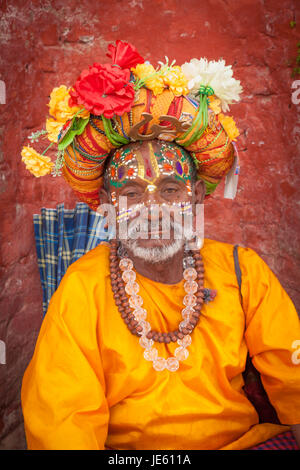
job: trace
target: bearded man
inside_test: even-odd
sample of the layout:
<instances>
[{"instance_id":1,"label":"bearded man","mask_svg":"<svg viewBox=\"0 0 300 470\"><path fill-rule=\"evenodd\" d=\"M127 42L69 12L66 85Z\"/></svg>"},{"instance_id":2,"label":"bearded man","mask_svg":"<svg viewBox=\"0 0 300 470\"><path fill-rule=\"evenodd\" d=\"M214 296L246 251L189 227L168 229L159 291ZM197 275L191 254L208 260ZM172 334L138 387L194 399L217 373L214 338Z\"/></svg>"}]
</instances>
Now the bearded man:
<instances>
[{"instance_id":1,"label":"bearded man","mask_svg":"<svg viewBox=\"0 0 300 470\"><path fill-rule=\"evenodd\" d=\"M176 84L182 79L177 69L143 77L139 76L140 55L132 64L133 46L120 42L109 51L114 63L122 72L130 67L140 81L133 82L131 77L121 95L129 94L132 82L140 90L130 107L118 112L118 106L105 108L100 120L100 103L93 110L89 101L84 107L91 113L86 123L67 124L68 133L57 138L60 143L66 139L63 172L66 179L81 198L94 208L112 208L116 215L116 231L109 243L101 244L71 265L52 298L40 332L35 351L23 379L22 400L27 441L30 449L249 449L271 439L290 439L289 445L298 448L300 416L300 371L297 361L292 360L295 342L300 338L299 318L291 301L275 276L260 257L251 248L239 248L237 259L232 245L201 238L197 229L197 209L219 181L236 163L232 144L233 136L221 122L216 104L208 111L207 96L219 94L202 87L197 108L182 91L176 96L170 74L176 75ZM254 407L245 394L243 376L249 356L261 375L264 387L279 419L277 423L261 423ZM86 70L70 93L73 106L84 104L82 93L88 74ZM102 74L100 65L95 63L89 74ZM124 51L131 51L129 64L124 62ZM191 223L183 228L182 220L187 220ZM161 78L164 86L158 93ZM117 74L106 67L106 73ZM106 100L107 88L101 97ZM70 143L70 133L75 132Z\"/></svg>"}]
</instances>

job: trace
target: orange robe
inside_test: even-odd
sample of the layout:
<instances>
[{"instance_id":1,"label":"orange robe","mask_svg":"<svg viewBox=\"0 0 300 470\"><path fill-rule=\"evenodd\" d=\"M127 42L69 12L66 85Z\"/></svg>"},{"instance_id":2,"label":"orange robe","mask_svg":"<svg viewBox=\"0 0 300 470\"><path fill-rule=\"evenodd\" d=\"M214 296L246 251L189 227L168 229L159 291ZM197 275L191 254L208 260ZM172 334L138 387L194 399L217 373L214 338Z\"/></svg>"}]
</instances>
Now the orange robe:
<instances>
[{"instance_id":1,"label":"orange robe","mask_svg":"<svg viewBox=\"0 0 300 470\"><path fill-rule=\"evenodd\" d=\"M100 245L70 266L59 287L52 298L40 332L33 357L25 373L22 388L22 401L28 449L198 449L246 449L285 431L288 427L271 424L258 424L258 415L243 393L243 373L248 349L256 367L261 373L264 386L281 422L286 425L300 424L300 367L293 358L297 353L294 342L300 339L299 318L290 299L271 270L251 248L239 248L239 256L243 279L242 290L245 314L241 307L231 245L206 239L201 251L205 268L205 287L218 290L215 300L204 305L199 323L192 334L192 344L188 347L189 355L176 372L154 370L151 362L146 361L137 337L129 332L114 303L109 274L108 245ZM138 274L137 279L152 328L159 331L175 330L181 320L182 301L184 294L183 281L175 285L157 283ZM159 354L166 358L173 354L177 343L158 344Z\"/></svg>"}]
</instances>

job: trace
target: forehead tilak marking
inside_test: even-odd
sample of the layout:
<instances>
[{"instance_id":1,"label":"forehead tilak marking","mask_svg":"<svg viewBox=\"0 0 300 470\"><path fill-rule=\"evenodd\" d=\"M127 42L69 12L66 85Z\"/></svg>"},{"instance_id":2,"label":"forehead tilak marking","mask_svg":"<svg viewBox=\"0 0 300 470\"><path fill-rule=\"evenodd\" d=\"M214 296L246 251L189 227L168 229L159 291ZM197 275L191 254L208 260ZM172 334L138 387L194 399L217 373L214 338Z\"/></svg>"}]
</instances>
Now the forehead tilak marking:
<instances>
[{"instance_id":1,"label":"forehead tilak marking","mask_svg":"<svg viewBox=\"0 0 300 470\"><path fill-rule=\"evenodd\" d=\"M146 188L146 191L150 192L154 192L157 188L158 187L154 184L148 184Z\"/></svg>"},{"instance_id":2,"label":"forehead tilak marking","mask_svg":"<svg viewBox=\"0 0 300 470\"><path fill-rule=\"evenodd\" d=\"M138 164L138 176L143 180L150 184L154 184L157 179L159 178L160 174L158 163L156 157L154 153L153 147L151 142L147 143L148 149L148 155L147 155L139 150L136 153L137 160Z\"/></svg>"}]
</instances>

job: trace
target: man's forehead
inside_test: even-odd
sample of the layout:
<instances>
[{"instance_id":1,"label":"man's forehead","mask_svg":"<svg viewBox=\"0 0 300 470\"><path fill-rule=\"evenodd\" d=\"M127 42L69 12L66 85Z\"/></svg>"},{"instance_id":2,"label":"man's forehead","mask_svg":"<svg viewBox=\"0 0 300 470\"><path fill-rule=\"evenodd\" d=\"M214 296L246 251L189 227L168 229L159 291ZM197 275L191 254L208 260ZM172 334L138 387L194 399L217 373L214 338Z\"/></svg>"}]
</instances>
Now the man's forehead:
<instances>
[{"instance_id":1,"label":"man's forehead","mask_svg":"<svg viewBox=\"0 0 300 470\"><path fill-rule=\"evenodd\" d=\"M171 177L181 181L186 182L191 180L191 164L187 153L183 151L180 147L167 143L155 141L146 142L131 144L116 151L113 155L109 169L109 180L111 185L117 187L121 187L126 183L135 181L143 181L148 184L153 185L164 176Z\"/></svg>"}]
</instances>

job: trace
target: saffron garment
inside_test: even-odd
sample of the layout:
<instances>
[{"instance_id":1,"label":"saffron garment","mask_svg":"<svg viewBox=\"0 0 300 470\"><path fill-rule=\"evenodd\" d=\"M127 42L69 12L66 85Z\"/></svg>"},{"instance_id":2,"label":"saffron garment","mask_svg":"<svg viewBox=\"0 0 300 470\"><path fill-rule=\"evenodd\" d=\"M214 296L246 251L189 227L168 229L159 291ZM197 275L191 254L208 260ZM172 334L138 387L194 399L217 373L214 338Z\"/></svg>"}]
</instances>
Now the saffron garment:
<instances>
[{"instance_id":1,"label":"saffron garment","mask_svg":"<svg viewBox=\"0 0 300 470\"><path fill-rule=\"evenodd\" d=\"M22 388L22 402L28 449L248 449L289 429L288 425L300 423L300 366L292 359L295 355L295 341L300 339L299 318L291 301L275 276L265 263L251 248L239 248L239 255L242 277L243 312L234 267L232 245L206 239L201 251L205 269L204 287L218 290L215 300L204 305L199 322L191 335L193 343L188 347L189 355L176 372L154 370L151 362L145 360L138 338L129 332L114 303L109 274L109 247L104 244L98 246L70 266L52 298L40 332L33 357L25 373ZM174 286L158 283L136 274L151 328L160 331L176 330L181 319L182 301L185 294L182 281ZM255 366L261 373L263 384L282 424L260 424L257 413L244 394L242 373L244 369L248 350ZM160 355L166 358L174 354L177 343L156 344Z\"/></svg>"}]
</instances>

